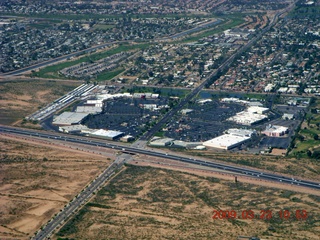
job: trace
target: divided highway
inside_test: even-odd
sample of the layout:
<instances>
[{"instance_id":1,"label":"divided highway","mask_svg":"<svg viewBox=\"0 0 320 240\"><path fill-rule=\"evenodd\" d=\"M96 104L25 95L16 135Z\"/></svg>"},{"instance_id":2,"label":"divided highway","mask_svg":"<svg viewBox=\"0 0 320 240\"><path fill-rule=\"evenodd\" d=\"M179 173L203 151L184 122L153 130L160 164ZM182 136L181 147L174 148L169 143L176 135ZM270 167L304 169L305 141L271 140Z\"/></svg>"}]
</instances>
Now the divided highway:
<instances>
[{"instance_id":1,"label":"divided highway","mask_svg":"<svg viewBox=\"0 0 320 240\"><path fill-rule=\"evenodd\" d=\"M214 169L224 170L236 175L240 175L258 179L287 184L296 185L303 187L320 190L320 183L316 182L298 179L293 177L289 177L278 174L267 173L262 170L256 170L243 167L220 163L191 158L159 152L152 150L152 151L140 148L124 146L96 139L91 139L50 132L44 132L17 128L5 126L0 126L0 133L11 134L16 134L24 136L63 141L107 148L118 150L124 153L131 154L140 154L163 158L190 164L200 165ZM31 239L39 240L48 239L56 229L62 226L64 222L86 203L93 193L97 191L100 187L104 185L109 178L114 174L115 170L121 168L125 161L125 159L117 163L113 163L106 169L90 184L70 202L49 222L38 231Z\"/></svg>"},{"instance_id":2,"label":"divided highway","mask_svg":"<svg viewBox=\"0 0 320 240\"><path fill-rule=\"evenodd\" d=\"M56 133L49 133L41 132L30 130L15 128L4 126L0 126L0 132L17 134L48 139L51 139L76 143L107 148L113 149L121 151L125 153L134 154L141 154L173 160L187 163L192 164L200 165L215 169L224 170L228 171L236 175L246 175L251 177L274 182L279 182L320 190L320 182L316 182L298 179L294 177L289 177L278 174L269 173L262 170L255 170L240 166L234 166L230 164L222 163L217 163L209 161L206 161L194 158L190 158L186 157L159 152L153 149L152 151L140 148L129 146L131 147L116 144L112 143L107 143L103 140L79 138L80 137Z\"/></svg>"}]
</instances>

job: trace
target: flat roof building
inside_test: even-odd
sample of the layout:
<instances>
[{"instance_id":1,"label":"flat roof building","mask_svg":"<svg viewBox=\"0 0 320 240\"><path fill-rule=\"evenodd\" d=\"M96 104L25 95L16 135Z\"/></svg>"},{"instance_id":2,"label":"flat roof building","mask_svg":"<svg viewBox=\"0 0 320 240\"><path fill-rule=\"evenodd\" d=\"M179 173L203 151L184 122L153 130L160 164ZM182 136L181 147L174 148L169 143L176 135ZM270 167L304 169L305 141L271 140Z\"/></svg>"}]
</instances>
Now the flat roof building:
<instances>
[{"instance_id":1,"label":"flat roof building","mask_svg":"<svg viewBox=\"0 0 320 240\"><path fill-rule=\"evenodd\" d=\"M84 118L89 114L87 113L82 113L68 112L64 112L58 116L54 117L52 125L63 126L68 126L72 125L79 124L83 118Z\"/></svg>"},{"instance_id":2,"label":"flat roof building","mask_svg":"<svg viewBox=\"0 0 320 240\"><path fill-rule=\"evenodd\" d=\"M262 133L270 137L279 137L284 135L288 133L288 128L286 127L275 125L273 125L269 124L263 132L262 130Z\"/></svg>"},{"instance_id":3,"label":"flat roof building","mask_svg":"<svg viewBox=\"0 0 320 240\"><path fill-rule=\"evenodd\" d=\"M247 111L251 113L255 113L262 114L267 113L269 110L269 108L267 108L256 106L251 106L247 108Z\"/></svg>"},{"instance_id":4,"label":"flat roof building","mask_svg":"<svg viewBox=\"0 0 320 240\"><path fill-rule=\"evenodd\" d=\"M203 142L203 145L207 147L214 148L223 149L228 150L233 148L239 146L250 139L250 137L242 136L238 136L231 134L225 134L207 141Z\"/></svg>"},{"instance_id":5,"label":"flat roof building","mask_svg":"<svg viewBox=\"0 0 320 240\"><path fill-rule=\"evenodd\" d=\"M89 130L89 128L87 126L79 124L75 125L67 126L61 126L59 127L59 131L66 133L81 133L81 131Z\"/></svg>"},{"instance_id":6,"label":"flat roof building","mask_svg":"<svg viewBox=\"0 0 320 240\"><path fill-rule=\"evenodd\" d=\"M226 131L226 133L231 134L235 136L250 137L255 134L256 134L256 131L255 130L243 129L231 128Z\"/></svg>"},{"instance_id":7,"label":"flat roof building","mask_svg":"<svg viewBox=\"0 0 320 240\"><path fill-rule=\"evenodd\" d=\"M294 118L294 114L284 113L282 117L282 119L287 120L293 120Z\"/></svg>"},{"instance_id":8,"label":"flat roof building","mask_svg":"<svg viewBox=\"0 0 320 240\"><path fill-rule=\"evenodd\" d=\"M121 136L120 141L125 142L131 142L135 140L135 138L134 137L130 135L127 135L122 137Z\"/></svg>"},{"instance_id":9,"label":"flat roof building","mask_svg":"<svg viewBox=\"0 0 320 240\"><path fill-rule=\"evenodd\" d=\"M75 111L75 112L79 113L83 113L94 114L102 112L102 107L92 106L78 106Z\"/></svg>"},{"instance_id":10,"label":"flat roof building","mask_svg":"<svg viewBox=\"0 0 320 240\"><path fill-rule=\"evenodd\" d=\"M254 124L262 121L266 119L267 119L267 115L261 114L252 113L252 112L243 111L236 114L236 115L227 119L227 120L236 122L237 124L246 125L250 126Z\"/></svg>"},{"instance_id":11,"label":"flat roof building","mask_svg":"<svg viewBox=\"0 0 320 240\"><path fill-rule=\"evenodd\" d=\"M169 146L173 145L173 140L175 139L170 138L166 138L154 137L149 143L150 146L156 146L160 147Z\"/></svg>"},{"instance_id":12,"label":"flat roof building","mask_svg":"<svg viewBox=\"0 0 320 240\"><path fill-rule=\"evenodd\" d=\"M90 133L89 132L89 136L97 137L102 138L104 138L110 140L114 140L118 138L119 138L124 135L124 133L119 131L110 130L98 129L100 130L96 130Z\"/></svg>"}]
</instances>

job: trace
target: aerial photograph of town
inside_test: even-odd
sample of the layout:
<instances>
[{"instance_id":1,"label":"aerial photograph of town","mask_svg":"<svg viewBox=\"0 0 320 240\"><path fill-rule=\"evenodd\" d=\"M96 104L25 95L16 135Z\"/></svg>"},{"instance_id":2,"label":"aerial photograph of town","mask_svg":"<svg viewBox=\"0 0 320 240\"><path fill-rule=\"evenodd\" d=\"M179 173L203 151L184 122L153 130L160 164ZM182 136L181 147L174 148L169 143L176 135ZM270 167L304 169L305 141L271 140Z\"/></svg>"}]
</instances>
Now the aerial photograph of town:
<instances>
[{"instance_id":1,"label":"aerial photograph of town","mask_svg":"<svg viewBox=\"0 0 320 240\"><path fill-rule=\"evenodd\" d=\"M65 0L0 0L0 240L132 240L320 240L320 0Z\"/></svg>"}]
</instances>

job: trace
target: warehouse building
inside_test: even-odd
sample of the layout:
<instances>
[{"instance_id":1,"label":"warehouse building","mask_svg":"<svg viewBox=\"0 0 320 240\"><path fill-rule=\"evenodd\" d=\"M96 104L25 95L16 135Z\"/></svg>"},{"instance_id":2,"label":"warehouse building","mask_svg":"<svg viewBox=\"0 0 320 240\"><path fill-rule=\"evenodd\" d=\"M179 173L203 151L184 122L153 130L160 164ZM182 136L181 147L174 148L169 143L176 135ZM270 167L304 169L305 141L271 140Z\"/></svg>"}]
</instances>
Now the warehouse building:
<instances>
[{"instance_id":1,"label":"warehouse building","mask_svg":"<svg viewBox=\"0 0 320 240\"><path fill-rule=\"evenodd\" d=\"M54 117L52 125L63 126L67 126L79 124L83 118L84 118L89 114L87 113L82 113L68 112L64 112L58 116Z\"/></svg>"},{"instance_id":2,"label":"warehouse building","mask_svg":"<svg viewBox=\"0 0 320 240\"><path fill-rule=\"evenodd\" d=\"M256 134L256 131L255 130L243 129L232 128L228 130L227 129L226 133L236 136L249 137L251 137Z\"/></svg>"},{"instance_id":3,"label":"warehouse building","mask_svg":"<svg viewBox=\"0 0 320 240\"><path fill-rule=\"evenodd\" d=\"M109 130L100 129L98 130L93 131L87 135L94 137L103 138L109 140L115 140L123 136L124 134L124 133L119 131Z\"/></svg>"},{"instance_id":4,"label":"warehouse building","mask_svg":"<svg viewBox=\"0 0 320 240\"><path fill-rule=\"evenodd\" d=\"M282 119L287 120L293 120L294 118L294 114L284 113L282 117Z\"/></svg>"},{"instance_id":5,"label":"warehouse building","mask_svg":"<svg viewBox=\"0 0 320 240\"><path fill-rule=\"evenodd\" d=\"M222 149L229 150L235 147L239 146L244 143L250 139L250 137L244 136L239 136L231 134L225 134L207 141L203 142L203 145L206 147Z\"/></svg>"},{"instance_id":6,"label":"warehouse building","mask_svg":"<svg viewBox=\"0 0 320 240\"><path fill-rule=\"evenodd\" d=\"M270 110L267 108L256 106L252 106L247 108L247 112L260 114L264 114L268 112Z\"/></svg>"},{"instance_id":7,"label":"warehouse building","mask_svg":"<svg viewBox=\"0 0 320 240\"><path fill-rule=\"evenodd\" d=\"M122 137L121 136L120 141L125 142L131 142L135 140L135 138L134 137L130 135L127 135Z\"/></svg>"},{"instance_id":8,"label":"warehouse building","mask_svg":"<svg viewBox=\"0 0 320 240\"><path fill-rule=\"evenodd\" d=\"M166 138L154 137L154 139L153 137L149 143L150 146L160 147L164 147L173 145L173 140L175 139L170 138Z\"/></svg>"},{"instance_id":9,"label":"warehouse building","mask_svg":"<svg viewBox=\"0 0 320 240\"><path fill-rule=\"evenodd\" d=\"M243 129L239 129L233 128L226 131L226 134L220 136L212 139L202 143L206 147L222 149L228 150L241 145L247 141L254 135L256 134L256 130Z\"/></svg>"},{"instance_id":10,"label":"warehouse building","mask_svg":"<svg viewBox=\"0 0 320 240\"><path fill-rule=\"evenodd\" d=\"M279 137L284 135L288 133L288 131L289 131L287 127L280 126L276 125L273 125L269 124L263 132L262 130L262 134L264 134L270 137Z\"/></svg>"},{"instance_id":11,"label":"warehouse building","mask_svg":"<svg viewBox=\"0 0 320 240\"><path fill-rule=\"evenodd\" d=\"M250 126L254 124L258 123L266 119L267 119L267 115L254 113L245 111L243 111L236 114L236 115L227 119L227 120L235 122L238 124Z\"/></svg>"},{"instance_id":12,"label":"warehouse building","mask_svg":"<svg viewBox=\"0 0 320 240\"><path fill-rule=\"evenodd\" d=\"M96 114L102 112L102 107L90 106L79 106L77 107L75 112L80 113Z\"/></svg>"},{"instance_id":13,"label":"warehouse building","mask_svg":"<svg viewBox=\"0 0 320 240\"><path fill-rule=\"evenodd\" d=\"M90 129L87 126L79 124L75 125L67 126L60 126L59 129L60 132L68 133L73 134L78 134L82 132L83 131L87 131Z\"/></svg>"}]
</instances>

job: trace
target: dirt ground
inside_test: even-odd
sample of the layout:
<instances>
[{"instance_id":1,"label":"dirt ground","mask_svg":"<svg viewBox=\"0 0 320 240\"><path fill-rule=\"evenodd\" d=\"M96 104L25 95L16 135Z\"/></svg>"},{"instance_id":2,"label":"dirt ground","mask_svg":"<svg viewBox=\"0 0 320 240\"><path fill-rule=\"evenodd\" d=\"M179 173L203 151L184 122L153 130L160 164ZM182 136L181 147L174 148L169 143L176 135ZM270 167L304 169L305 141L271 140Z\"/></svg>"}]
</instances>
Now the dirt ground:
<instances>
[{"instance_id":1,"label":"dirt ground","mask_svg":"<svg viewBox=\"0 0 320 240\"><path fill-rule=\"evenodd\" d=\"M264 239L317 239L320 234L320 198L310 194L303 194L288 190L282 190L266 187L202 176L163 169L130 165L112 180L73 218L61 229L54 238L95 239L120 239L235 239L239 236L255 236ZM236 215L234 219L223 217L215 218L216 214L215 210L234 211ZM288 218L280 217L280 213L287 210L290 215ZM299 215L303 209L308 215L303 219L298 219ZM253 219L245 219L246 214L253 210ZM264 214L267 210L271 212L269 219Z\"/></svg>"},{"instance_id":2,"label":"dirt ground","mask_svg":"<svg viewBox=\"0 0 320 240\"><path fill-rule=\"evenodd\" d=\"M13 124L39 109L49 103L65 94L81 84L81 82L67 82L48 80L47 81L41 80L30 80L22 79L24 80L17 79L19 80L0 81L0 124Z\"/></svg>"},{"instance_id":3,"label":"dirt ground","mask_svg":"<svg viewBox=\"0 0 320 240\"><path fill-rule=\"evenodd\" d=\"M252 167L258 169L262 169L265 171L281 173L290 176L300 177L311 180L320 181L320 162L305 158L297 159L293 158L285 157L278 152L279 155L275 156L271 155L258 155L245 153L221 152L209 150L207 151L192 150L180 152L182 153L197 157L198 158L206 158L206 160L211 160L217 161L226 162L230 164L235 164L245 166L249 168Z\"/></svg>"},{"instance_id":4,"label":"dirt ground","mask_svg":"<svg viewBox=\"0 0 320 240\"><path fill-rule=\"evenodd\" d=\"M215 170L201 166L197 166L181 163L175 161L171 161L166 159L162 159L146 156L141 160L137 157L136 159L132 159L129 163L135 166L139 166L159 168L194 174L205 177L212 177L225 180L231 181L235 181L235 175L226 171L219 170ZM292 186L287 184L275 183L268 181L253 179L248 177L244 175L245 176L237 176L237 181L239 182L253 184L266 187L293 191L302 193L315 195L320 197L320 192L316 190L295 186Z\"/></svg>"},{"instance_id":5,"label":"dirt ground","mask_svg":"<svg viewBox=\"0 0 320 240\"><path fill-rule=\"evenodd\" d=\"M39 141L33 141L0 135L0 227L0 239L28 239L45 223L65 205L104 169L109 165L111 158L90 152L71 149L65 146L53 145Z\"/></svg>"}]
</instances>

